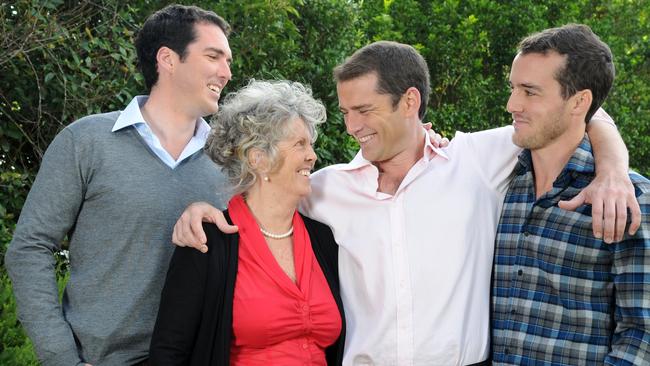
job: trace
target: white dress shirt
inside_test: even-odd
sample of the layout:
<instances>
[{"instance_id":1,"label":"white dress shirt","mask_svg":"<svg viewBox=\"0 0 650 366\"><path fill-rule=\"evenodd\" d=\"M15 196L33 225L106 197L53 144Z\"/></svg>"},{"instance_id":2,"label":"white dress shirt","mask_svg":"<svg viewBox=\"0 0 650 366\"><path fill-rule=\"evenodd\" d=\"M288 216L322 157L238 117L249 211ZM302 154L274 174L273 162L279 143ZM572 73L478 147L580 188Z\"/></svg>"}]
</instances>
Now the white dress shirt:
<instances>
[{"instance_id":1,"label":"white dress shirt","mask_svg":"<svg viewBox=\"0 0 650 366\"><path fill-rule=\"evenodd\" d=\"M121 113L112 129L112 133L128 126L134 126L147 145L156 156L165 164L173 169L185 159L204 147L206 141L210 130L209 124L202 118L198 119L196 125L195 132L193 136L180 154L178 159L174 159L164 148L159 139L152 131L142 115L140 108L144 105L149 96L135 96Z\"/></svg>"},{"instance_id":2,"label":"white dress shirt","mask_svg":"<svg viewBox=\"0 0 650 366\"><path fill-rule=\"evenodd\" d=\"M512 126L469 134L458 133L447 148L435 149L426 138L423 157L410 170L394 195L378 192L378 169L359 154L349 163L327 167L311 175L312 195L301 204L304 214L330 225L339 245L340 282L347 324L344 365L463 365L479 362L487 358L489 346L489 293L494 241L501 206L510 176L520 151L511 141Z\"/></svg>"}]
</instances>

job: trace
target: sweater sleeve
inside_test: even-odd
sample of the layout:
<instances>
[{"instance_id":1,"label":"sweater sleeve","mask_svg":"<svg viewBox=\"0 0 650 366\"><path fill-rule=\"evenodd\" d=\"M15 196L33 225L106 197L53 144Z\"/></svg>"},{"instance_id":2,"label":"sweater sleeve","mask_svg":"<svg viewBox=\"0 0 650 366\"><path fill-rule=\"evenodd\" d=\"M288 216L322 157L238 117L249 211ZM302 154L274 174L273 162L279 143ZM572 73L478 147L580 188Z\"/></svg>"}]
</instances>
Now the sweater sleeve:
<instances>
[{"instance_id":1,"label":"sweater sleeve","mask_svg":"<svg viewBox=\"0 0 650 366\"><path fill-rule=\"evenodd\" d=\"M11 243L5 257L5 264L12 282L18 308L19 319L33 343L36 353L44 365L74 365L81 362L70 325L64 318L62 308L58 298L58 291L55 273L54 251L59 250L63 239L73 226L84 196L84 186L72 133L69 129L64 129L54 140L48 148L43 158L40 169L25 202Z\"/></svg>"}]
</instances>

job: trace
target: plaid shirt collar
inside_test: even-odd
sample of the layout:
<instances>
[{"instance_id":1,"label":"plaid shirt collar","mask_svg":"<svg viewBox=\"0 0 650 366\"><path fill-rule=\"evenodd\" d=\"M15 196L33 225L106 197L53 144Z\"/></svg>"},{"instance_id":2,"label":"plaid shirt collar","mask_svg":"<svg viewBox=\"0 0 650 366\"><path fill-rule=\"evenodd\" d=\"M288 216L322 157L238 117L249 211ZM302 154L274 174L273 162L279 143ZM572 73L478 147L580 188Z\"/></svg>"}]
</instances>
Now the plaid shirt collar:
<instances>
[{"instance_id":1,"label":"plaid shirt collar","mask_svg":"<svg viewBox=\"0 0 650 366\"><path fill-rule=\"evenodd\" d=\"M586 133L585 135L570 159L556 179L553 186L556 188L563 188L567 186L571 180L581 175L595 175L595 165L591 143ZM514 169L515 175L522 175L533 171L533 165L531 152L528 148L519 153L518 162Z\"/></svg>"}]
</instances>

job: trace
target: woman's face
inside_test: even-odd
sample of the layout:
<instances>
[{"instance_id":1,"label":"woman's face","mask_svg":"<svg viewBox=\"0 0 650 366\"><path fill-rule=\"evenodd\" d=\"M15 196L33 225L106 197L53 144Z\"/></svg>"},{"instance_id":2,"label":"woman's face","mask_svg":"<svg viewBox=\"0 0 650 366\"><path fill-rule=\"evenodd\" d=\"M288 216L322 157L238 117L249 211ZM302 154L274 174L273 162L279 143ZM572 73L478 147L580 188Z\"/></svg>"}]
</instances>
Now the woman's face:
<instances>
[{"instance_id":1,"label":"woman's face","mask_svg":"<svg viewBox=\"0 0 650 366\"><path fill-rule=\"evenodd\" d=\"M288 126L288 134L286 138L278 143L278 152L279 166L270 173L268 175L270 183L276 185L284 190L290 195L296 195L300 198L311 193L311 189L309 177L317 158L311 143L311 136L302 119L296 117Z\"/></svg>"}]
</instances>

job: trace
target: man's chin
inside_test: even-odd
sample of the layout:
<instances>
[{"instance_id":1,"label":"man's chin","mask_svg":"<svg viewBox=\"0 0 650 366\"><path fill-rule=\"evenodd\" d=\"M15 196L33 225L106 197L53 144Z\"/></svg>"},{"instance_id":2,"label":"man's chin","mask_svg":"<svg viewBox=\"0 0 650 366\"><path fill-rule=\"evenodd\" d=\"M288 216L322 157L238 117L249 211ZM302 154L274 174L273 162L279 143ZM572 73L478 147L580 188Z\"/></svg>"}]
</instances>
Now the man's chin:
<instances>
[{"instance_id":1,"label":"man's chin","mask_svg":"<svg viewBox=\"0 0 650 366\"><path fill-rule=\"evenodd\" d=\"M219 108L218 103L216 106L212 106L208 108L206 108L203 112L203 117L205 117L216 114L218 112Z\"/></svg>"},{"instance_id":2,"label":"man's chin","mask_svg":"<svg viewBox=\"0 0 650 366\"><path fill-rule=\"evenodd\" d=\"M366 160L372 162L374 162L378 160L376 154L373 154L371 151L365 150L363 148L361 149L362 157Z\"/></svg>"}]
</instances>

